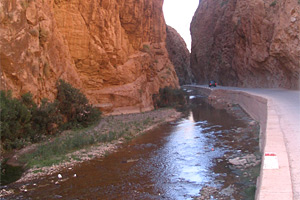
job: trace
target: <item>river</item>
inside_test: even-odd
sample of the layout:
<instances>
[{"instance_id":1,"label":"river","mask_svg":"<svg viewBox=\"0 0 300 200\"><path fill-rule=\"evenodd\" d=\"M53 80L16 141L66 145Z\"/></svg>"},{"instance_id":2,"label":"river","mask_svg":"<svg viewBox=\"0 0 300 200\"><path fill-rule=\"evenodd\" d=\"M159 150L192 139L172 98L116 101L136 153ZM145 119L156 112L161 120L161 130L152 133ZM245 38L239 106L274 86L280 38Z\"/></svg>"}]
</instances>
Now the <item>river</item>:
<instances>
[{"instance_id":1,"label":"river","mask_svg":"<svg viewBox=\"0 0 300 200\"><path fill-rule=\"evenodd\" d=\"M233 116L223 109L216 109L205 102L205 98L196 94L190 94L190 107L185 112L185 117L171 123L161 126L142 135L123 145L118 151L103 158L86 162L74 168L61 172L62 179L59 179L57 174L26 183L26 192L17 192L13 195L7 197L7 199L173 199L177 200L199 198L204 200L206 195L211 199L254 199L256 180L259 170L259 164L244 166L234 165L228 160L243 158L243 156L254 155L259 161L258 125L237 106L231 108L240 115ZM12 187L18 188L23 187L15 183Z\"/></svg>"}]
</instances>

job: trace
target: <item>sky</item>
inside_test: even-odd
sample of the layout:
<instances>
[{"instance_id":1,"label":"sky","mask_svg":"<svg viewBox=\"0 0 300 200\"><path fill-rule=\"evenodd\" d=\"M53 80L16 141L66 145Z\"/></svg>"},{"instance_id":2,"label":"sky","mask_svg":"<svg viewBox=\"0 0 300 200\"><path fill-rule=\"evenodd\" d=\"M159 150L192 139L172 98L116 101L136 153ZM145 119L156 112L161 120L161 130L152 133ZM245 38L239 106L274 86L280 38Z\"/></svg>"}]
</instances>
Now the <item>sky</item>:
<instances>
[{"instance_id":1,"label":"sky","mask_svg":"<svg viewBox=\"0 0 300 200\"><path fill-rule=\"evenodd\" d=\"M199 2L199 0L164 0L163 10L165 19L166 20L166 24L172 27L177 30L177 31L182 37L185 41L189 50L191 49L190 24L194 14L198 6Z\"/></svg>"}]
</instances>

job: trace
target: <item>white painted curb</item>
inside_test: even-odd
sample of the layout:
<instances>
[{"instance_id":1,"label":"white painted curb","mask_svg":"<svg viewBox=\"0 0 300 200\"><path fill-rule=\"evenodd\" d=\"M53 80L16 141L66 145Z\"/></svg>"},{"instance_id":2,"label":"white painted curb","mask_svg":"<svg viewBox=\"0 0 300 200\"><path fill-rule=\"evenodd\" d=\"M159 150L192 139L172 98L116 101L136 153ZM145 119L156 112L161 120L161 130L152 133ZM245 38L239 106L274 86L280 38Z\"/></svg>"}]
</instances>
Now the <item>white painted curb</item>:
<instances>
[{"instance_id":1,"label":"white painted curb","mask_svg":"<svg viewBox=\"0 0 300 200\"><path fill-rule=\"evenodd\" d=\"M260 123L260 148L263 156L262 159L262 166L259 178L257 183L256 198L258 200L292 200L293 196L291 176L287 151L282 130L281 130L277 113L272 101L255 94L251 94L250 92L226 89L211 89L207 87L190 85L191 87L195 87L199 89L208 96L214 96L230 103L239 104L252 118Z\"/></svg>"}]
</instances>

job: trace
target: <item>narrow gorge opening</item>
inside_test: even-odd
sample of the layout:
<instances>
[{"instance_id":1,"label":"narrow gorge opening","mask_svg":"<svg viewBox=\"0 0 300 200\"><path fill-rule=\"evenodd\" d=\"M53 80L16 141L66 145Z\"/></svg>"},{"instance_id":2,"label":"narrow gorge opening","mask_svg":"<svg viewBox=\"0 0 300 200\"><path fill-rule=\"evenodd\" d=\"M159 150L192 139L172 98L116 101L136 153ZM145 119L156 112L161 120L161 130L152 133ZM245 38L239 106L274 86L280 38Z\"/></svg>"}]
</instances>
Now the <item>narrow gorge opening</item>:
<instances>
[{"instance_id":1,"label":"narrow gorge opening","mask_svg":"<svg viewBox=\"0 0 300 200\"><path fill-rule=\"evenodd\" d=\"M167 25L173 27L180 35L184 40L186 44L189 51L190 53L191 51L191 43L190 24L191 22L195 12L198 7L199 3L199 0L190 0L186 1L182 0L164 0L163 9L163 11L165 19Z\"/></svg>"},{"instance_id":2,"label":"narrow gorge opening","mask_svg":"<svg viewBox=\"0 0 300 200\"><path fill-rule=\"evenodd\" d=\"M190 66L191 44L191 39L190 26L193 16L195 12L198 7L199 1L197 0L184 1L182 0L165 0L163 6L163 11L165 20L167 25L166 28L166 47L168 52L169 58L175 68L176 73L178 77L180 85L186 85L190 84L195 83L195 79L192 71Z\"/></svg>"}]
</instances>

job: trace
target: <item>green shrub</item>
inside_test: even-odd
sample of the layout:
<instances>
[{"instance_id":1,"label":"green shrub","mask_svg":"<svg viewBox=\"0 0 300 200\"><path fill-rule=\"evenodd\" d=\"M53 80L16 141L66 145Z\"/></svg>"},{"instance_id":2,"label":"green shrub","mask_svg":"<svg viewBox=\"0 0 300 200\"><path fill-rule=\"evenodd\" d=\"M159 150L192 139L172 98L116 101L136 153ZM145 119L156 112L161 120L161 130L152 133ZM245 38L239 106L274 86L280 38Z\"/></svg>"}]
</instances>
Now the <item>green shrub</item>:
<instances>
[{"instance_id":1,"label":"green shrub","mask_svg":"<svg viewBox=\"0 0 300 200\"><path fill-rule=\"evenodd\" d=\"M183 90L179 89L175 89L168 87L164 87L166 88L162 88L159 90L159 94L154 94L153 97L154 106L157 108L173 106L182 106L186 104L185 94Z\"/></svg>"},{"instance_id":2,"label":"green shrub","mask_svg":"<svg viewBox=\"0 0 300 200\"><path fill-rule=\"evenodd\" d=\"M101 111L96 108L94 108L89 104L87 99L84 94L83 94L77 89L73 87L68 83L60 79L57 87L58 89L57 99L59 103L58 102L58 107L60 111L66 118L69 126L76 127L86 127L94 123L98 120L100 119Z\"/></svg>"},{"instance_id":3,"label":"green shrub","mask_svg":"<svg viewBox=\"0 0 300 200\"><path fill-rule=\"evenodd\" d=\"M12 97L11 91L6 92L1 90L0 95L0 107L1 111L0 115L0 130L1 140L4 149L10 149L21 148L23 145L23 141L30 135L32 131L31 126L31 120L32 116L30 111L21 101L17 99Z\"/></svg>"},{"instance_id":4,"label":"green shrub","mask_svg":"<svg viewBox=\"0 0 300 200\"><path fill-rule=\"evenodd\" d=\"M33 109L37 108L37 104L33 101L32 96L32 94L28 92L28 93L23 94L21 97L21 102L29 109Z\"/></svg>"},{"instance_id":5,"label":"green shrub","mask_svg":"<svg viewBox=\"0 0 300 200\"><path fill-rule=\"evenodd\" d=\"M228 4L229 0L225 0L221 2L221 7L222 7L227 4Z\"/></svg>"},{"instance_id":6,"label":"green shrub","mask_svg":"<svg viewBox=\"0 0 300 200\"><path fill-rule=\"evenodd\" d=\"M12 97L11 91L7 92L1 90L0 99L0 111L1 116L0 127L1 141L4 149L9 150L23 147L28 142L37 142L41 140L46 136L56 134L60 130L67 128L77 128L86 127L94 123L100 119L101 112L97 109L92 107L88 102L87 98L77 89L60 79L58 86L58 92L57 99L52 103L45 99L43 99L39 107L32 99L32 94L29 93L23 94L20 100Z\"/></svg>"},{"instance_id":7,"label":"green shrub","mask_svg":"<svg viewBox=\"0 0 300 200\"><path fill-rule=\"evenodd\" d=\"M141 51L144 52L150 53L148 52L150 52L150 48L149 45L145 44L144 44Z\"/></svg>"},{"instance_id":8,"label":"green shrub","mask_svg":"<svg viewBox=\"0 0 300 200\"><path fill-rule=\"evenodd\" d=\"M276 0L274 1L269 5L273 7L276 6L277 2Z\"/></svg>"},{"instance_id":9,"label":"green shrub","mask_svg":"<svg viewBox=\"0 0 300 200\"><path fill-rule=\"evenodd\" d=\"M58 106L58 101L54 101L52 104L50 101L49 103L47 99L43 99L41 105L32 109L32 125L34 130L36 134L30 139L35 142L36 142L40 140L43 135L52 135L56 133L59 127L63 124L62 120L62 116L59 111Z\"/></svg>"}]
</instances>

